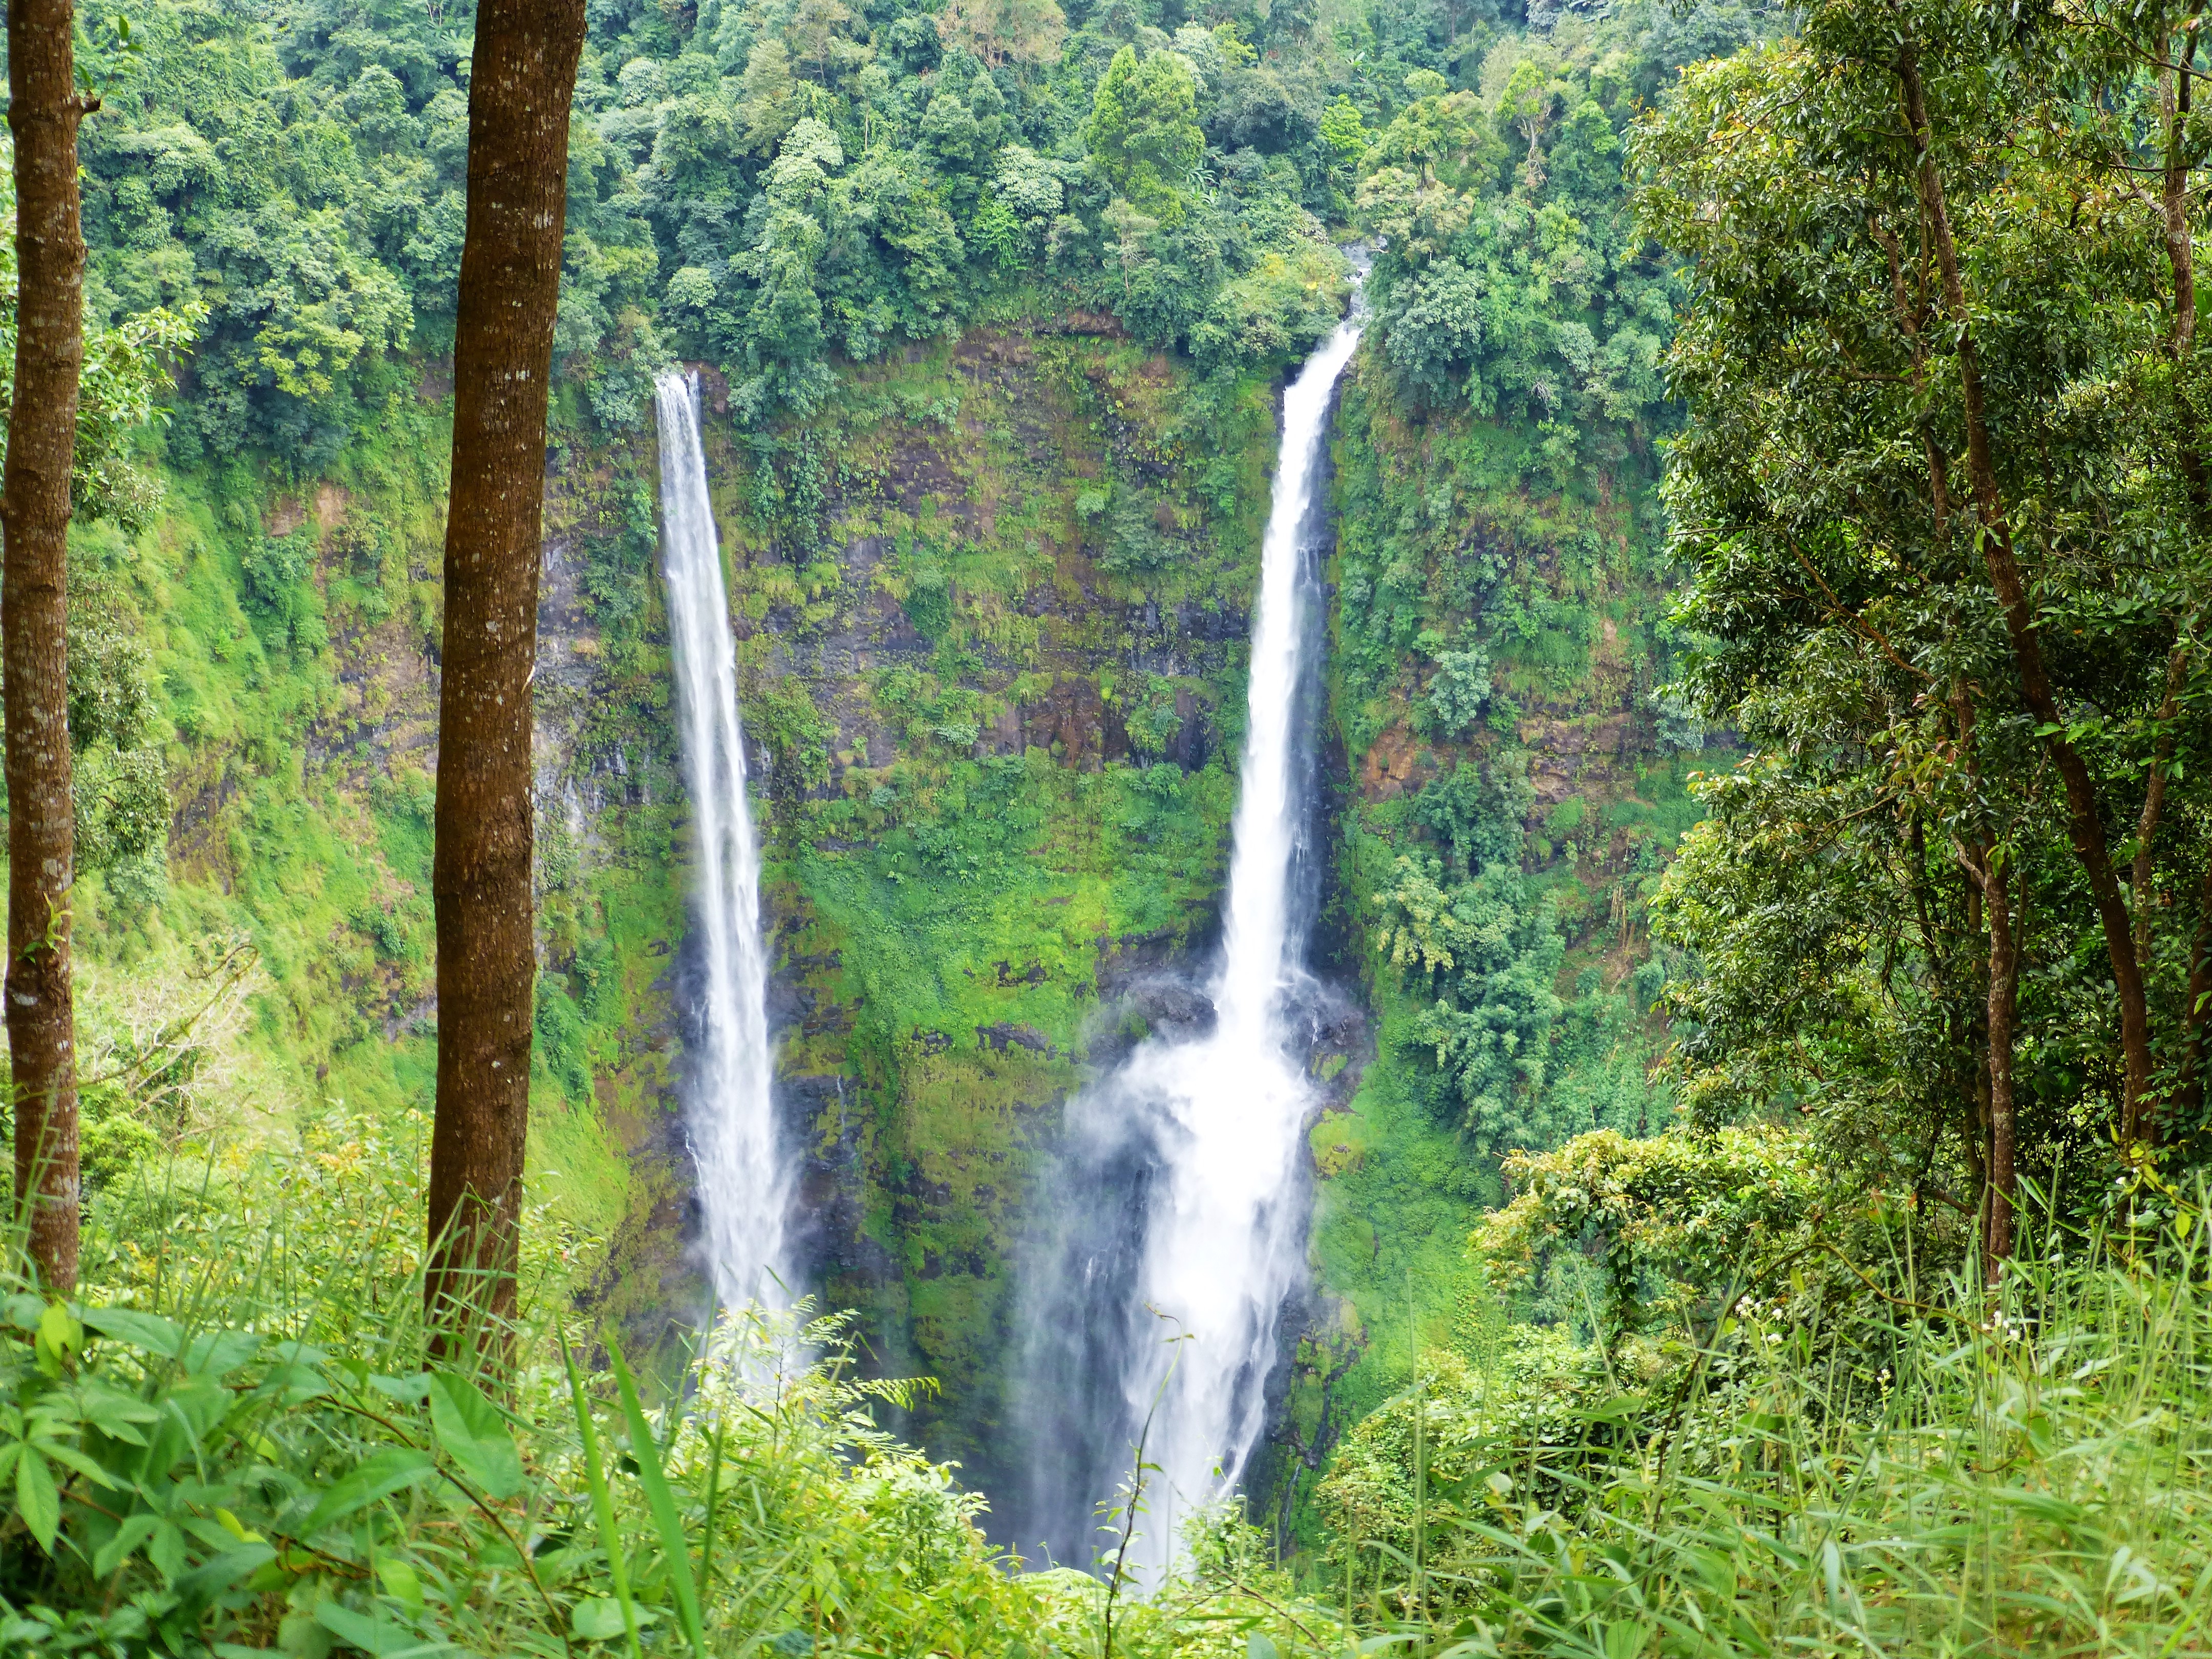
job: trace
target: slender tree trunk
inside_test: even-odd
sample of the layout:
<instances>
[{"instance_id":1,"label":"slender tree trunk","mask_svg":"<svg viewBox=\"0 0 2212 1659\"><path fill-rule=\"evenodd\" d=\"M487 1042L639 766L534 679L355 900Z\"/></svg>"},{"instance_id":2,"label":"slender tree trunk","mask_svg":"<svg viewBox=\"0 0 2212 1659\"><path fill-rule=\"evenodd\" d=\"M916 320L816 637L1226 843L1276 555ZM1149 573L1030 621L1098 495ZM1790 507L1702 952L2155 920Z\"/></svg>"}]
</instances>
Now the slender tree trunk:
<instances>
[{"instance_id":1,"label":"slender tree trunk","mask_svg":"<svg viewBox=\"0 0 2212 1659\"><path fill-rule=\"evenodd\" d=\"M2173 1097L2172 1115L2185 1127L2196 1125L2201 1119L2205 1094L2205 1043L2208 1024L2212 1024L2212 863L2208 863L2198 900L2198 921L2191 940L2181 1020L2185 1039Z\"/></svg>"},{"instance_id":2,"label":"slender tree trunk","mask_svg":"<svg viewBox=\"0 0 2212 1659\"><path fill-rule=\"evenodd\" d=\"M2160 824L2175 738L2174 725L2179 712L2179 696L2187 662L2187 647L2179 643L2169 654L2165 694L2154 717L2159 723L2142 808L2139 816L2130 882L2130 899L2134 910L2134 949L2140 969L2147 976L2151 970L2155 906L2152 901L2155 842Z\"/></svg>"},{"instance_id":3,"label":"slender tree trunk","mask_svg":"<svg viewBox=\"0 0 2212 1659\"><path fill-rule=\"evenodd\" d=\"M570 104L586 27L585 0L485 0L477 13L471 77L467 219L459 287L450 512L444 564L446 600L434 878L440 1008L437 1098L428 1202L429 1261L425 1292L434 1327L445 1334L480 1316L503 1322L514 1313L530 1072L533 984L532 703L549 374L561 270Z\"/></svg>"},{"instance_id":4,"label":"slender tree trunk","mask_svg":"<svg viewBox=\"0 0 2212 1659\"><path fill-rule=\"evenodd\" d=\"M2164 73L2161 94L2166 144L2160 204L2163 237L2172 272L2173 303L2169 340L2178 374L2185 378L2174 389L2184 426L2177 449L2177 461L2191 507L2201 519L2212 507L2212 480L2208 480L2195 416L2185 382L2185 368L2192 355L2197 318L2192 231L2188 218L2190 159L2187 137L2197 33L2193 27L2184 32L2182 50L2176 55L2176 69ZM2160 56L2166 55L2166 42L2160 40Z\"/></svg>"},{"instance_id":5,"label":"slender tree trunk","mask_svg":"<svg viewBox=\"0 0 2212 1659\"><path fill-rule=\"evenodd\" d=\"M1970 929L1986 924L1989 945L1985 994L1976 1021L1983 1058L1976 1091L1988 1155L1983 1175L1981 1213L1984 1283L1994 1283L1998 1264L2012 1255L2016 1191L2016 1126L2014 1085L2014 1036L2020 951L2009 904L2009 886L1996 836L1978 831L1972 844L1954 840L1954 854L1969 878L1967 907ZM1963 684L1954 684L1949 695L1962 763L1979 785L1974 707Z\"/></svg>"},{"instance_id":6,"label":"slender tree trunk","mask_svg":"<svg viewBox=\"0 0 2212 1659\"><path fill-rule=\"evenodd\" d=\"M1916 302L1905 277L1898 239L1881 224L1878 216L1869 214L1869 231L1885 251L1891 278L1893 311L1911 348L1912 362L1911 385L1916 396L1924 391L1926 345L1923 325L1925 306ZM1921 433L1929 478L1932 527L1939 544L1946 531L1949 513L1949 487L1947 460L1931 423L1924 419L1921 422ZM1925 257L1923 250L1920 263L1924 279Z\"/></svg>"},{"instance_id":7,"label":"slender tree trunk","mask_svg":"<svg viewBox=\"0 0 2212 1659\"><path fill-rule=\"evenodd\" d=\"M1969 1001L1967 1042L1972 1087L1961 1133L1966 1159L1976 1194L1975 1210L1984 1240L1990 1232L1991 1195L1990 1174L1991 1076L1988 985L1983 984L1979 998ZM1960 866L1967 878L1965 909L1966 931L1969 939L1982 932L1985 889L1980 872L1962 846L1954 842Z\"/></svg>"},{"instance_id":8,"label":"slender tree trunk","mask_svg":"<svg viewBox=\"0 0 2212 1659\"><path fill-rule=\"evenodd\" d=\"M1899 50L1894 65L1902 87L1905 115L1917 155L1917 180L1956 339L1967 441L1968 471L1978 518L1978 541L2006 624L2024 702L2050 733L2045 741L2067 792L2069 837L2097 908L2120 1004L2124 1072L2122 1135L2130 1141L2148 1137L2153 1128L2145 1109L2152 1070L2144 981L2136 960L2130 912L2113 864L2094 782L2078 750L2069 742L2041 649L2035 618L2012 541L1993 459L1982 381L1955 243L1932 147L1932 133L1915 49L1908 40Z\"/></svg>"},{"instance_id":9,"label":"slender tree trunk","mask_svg":"<svg viewBox=\"0 0 2212 1659\"><path fill-rule=\"evenodd\" d=\"M72 773L66 690L66 536L70 516L70 477L82 360L82 289L84 259L77 181L77 129L85 108L74 87L71 0L13 0L8 22L19 283L18 340L0 507L0 659L4 659L5 770L9 793L9 900L6 1018L13 1072L16 1206L20 1223L27 1209L28 1253L47 1289L67 1293L77 1273L80 1186L69 909L74 872Z\"/></svg>"},{"instance_id":10,"label":"slender tree trunk","mask_svg":"<svg viewBox=\"0 0 2212 1659\"><path fill-rule=\"evenodd\" d=\"M1999 1263L2013 1255L2016 1194L2014 1047L2019 965L2017 943L2009 909L2008 883L1994 848L1980 848L1990 944L1988 1030L1990 1158L1988 1181L1990 1199L1984 1241L1984 1283L1995 1283Z\"/></svg>"}]
</instances>

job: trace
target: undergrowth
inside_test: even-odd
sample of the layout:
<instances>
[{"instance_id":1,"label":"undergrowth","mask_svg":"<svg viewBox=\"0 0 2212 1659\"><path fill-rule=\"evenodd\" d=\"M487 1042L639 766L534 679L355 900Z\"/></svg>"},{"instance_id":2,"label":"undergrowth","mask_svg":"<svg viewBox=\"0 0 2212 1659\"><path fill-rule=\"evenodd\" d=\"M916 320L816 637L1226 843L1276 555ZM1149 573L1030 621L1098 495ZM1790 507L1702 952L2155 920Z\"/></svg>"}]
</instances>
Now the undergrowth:
<instances>
[{"instance_id":1,"label":"undergrowth","mask_svg":"<svg viewBox=\"0 0 2212 1659\"><path fill-rule=\"evenodd\" d=\"M1809 1255L1770 1284L1747 1272L1673 1329L1577 1346L1559 1332L1519 1328L1478 1364L1435 1354L1416 1383L1353 1431L1320 1496L1334 1529L1328 1565L1344 1616L1416 1654L1710 1658L1743 1655L2197 1655L2212 1652L2212 1217L2177 1194L2148 1189L2112 1230L2035 1229L1994 1287L1897 1254L1839 1272L1855 1294L1820 1295Z\"/></svg>"},{"instance_id":2,"label":"undergrowth","mask_svg":"<svg viewBox=\"0 0 2212 1659\"><path fill-rule=\"evenodd\" d=\"M2146 1187L2098 1231L2040 1227L1992 1288L1918 1258L1909 1226L1889 1255L1849 1262L1808 1248L1673 1301L1672 1328L1636 1328L1592 1312L1594 1343L1559 1328L1501 1329L1474 1359L1431 1353L1413 1384L1348 1437L1320 1494L1331 1538L1296 1584L1250 1525L1218 1512L1191 1531L1182 1576L1152 1594L1067 1570L1032 1573L987 1543L956 1467L931 1462L878 1427L878 1408L907 1411L927 1384L862 1379L847 1318L735 1310L689 1352L648 1356L635 1370L577 1309L596 1244L538 1216L505 1376L427 1363L421 1315L419 1146L336 1119L288 1153L268 1148L101 1197L84 1302L48 1302L19 1277L0 1292L0 1654L800 1654L1075 1656L1349 1654L1711 1659L1737 1655L2185 1655L2210 1653L2212 1223L2201 1201Z\"/></svg>"},{"instance_id":3,"label":"undergrowth","mask_svg":"<svg viewBox=\"0 0 2212 1659\"><path fill-rule=\"evenodd\" d=\"M1290 1605L1287 1584L1237 1522L1218 1516L1194 1539L1195 1571L1143 1605L1073 1571L1024 1575L986 1541L957 1477L878 1429L875 1407L909 1407L921 1385L860 1379L847 1319L748 1309L726 1313L694 1351L635 1371L574 1310L580 1266L596 1253L539 1216L505 1372L425 1364L416 1150L340 1121L289 1155L269 1149L104 1200L84 1303L49 1301L16 1275L0 1291L0 1655L574 1654L603 1648L628 1653L1086 1656L1293 1651L1334 1633L1324 1613Z\"/></svg>"}]
</instances>

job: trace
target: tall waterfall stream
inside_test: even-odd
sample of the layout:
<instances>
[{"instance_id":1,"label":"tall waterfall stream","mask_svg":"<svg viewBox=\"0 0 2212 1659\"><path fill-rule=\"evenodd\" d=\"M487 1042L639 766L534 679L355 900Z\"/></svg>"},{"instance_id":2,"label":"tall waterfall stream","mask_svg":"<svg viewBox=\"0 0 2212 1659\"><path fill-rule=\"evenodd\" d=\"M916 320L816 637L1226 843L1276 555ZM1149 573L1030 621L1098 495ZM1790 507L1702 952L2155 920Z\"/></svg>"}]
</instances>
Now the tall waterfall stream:
<instances>
[{"instance_id":1,"label":"tall waterfall stream","mask_svg":"<svg viewBox=\"0 0 2212 1659\"><path fill-rule=\"evenodd\" d=\"M686 1078L685 1101L704 1217L704 1250L718 1297L726 1305L749 1300L777 1305L787 1299L785 1225L793 1180L774 1111L772 1048L766 1008L767 962L761 924L759 850L746 796L747 773L727 596L708 489L696 380L673 371L656 380L663 546L683 764L696 827L696 915L703 972Z\"/></svg>"},{"instance_id":2,"label":"tall waterfall stream","mask_svg":"<svg viewBox=\"0 0 2212 1659\"><path fill-rule=\"evenodd\" d=\"M1335 385L1359 339L1356 319L1340 326L1287 388L1251 647L1249 708L1220 963L1210 988L1215 1018L1210 1033L1147 1042L1117 1071L1070 1103L1060 1190L1044 1202L1051 1230L1029 1273L1017 1415L1029 1462L1024 1489L998 1493L998 1530L1024 1552L1085 1566L1113 1540L1098 1528L1097 1505L1126 1498L1142 1443L1146 1473L1128 1567L1152 1582L1176 1560L1178 1529L1189 1513L1233 1492L1264 1427L1266 1382L1277 1361L1280 1309L1303 1274L1307 1197L1301 1140L1314 1097L1295 1043L1300 1009L1315 988L1304 967L1319 882L1307 831L1317 773L1318 548L1326 536L1324 449Z\"/></svg>"}]
</instances>

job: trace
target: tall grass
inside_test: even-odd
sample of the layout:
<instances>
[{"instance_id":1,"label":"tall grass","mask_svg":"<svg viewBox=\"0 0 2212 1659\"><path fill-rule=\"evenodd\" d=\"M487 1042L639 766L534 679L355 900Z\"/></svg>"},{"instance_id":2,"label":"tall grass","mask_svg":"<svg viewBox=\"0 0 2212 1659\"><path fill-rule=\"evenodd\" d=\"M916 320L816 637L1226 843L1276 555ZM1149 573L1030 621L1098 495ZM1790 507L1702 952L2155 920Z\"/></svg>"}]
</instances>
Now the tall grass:
<instances>
[{"instance_id":1,"label":"tall grass","mask_svg":"<svg viewBox=\"0 0 2212 1659\"><path fill-rule=\"evenodd\" d=\"M908 1386L858 1376L842 1321L733 1312L685 1353L641 1370L577 1316L572 1291L589 1259L544 1227L503 1377L424 1365L416 1175L411 1147L352 1124L289 1157L208 1169L108 1205L83 1303L52 1304L17 1280L0 1285L0 1654L715 1655L834 1654L1249 1659L1364 1653L1707 1659L1727 1656L2212 1656L2212 1228L2202 1203L2148 1194L2112 1233L2027 1227L2022 1253L1995 1287L1895 1256L1729 1286L1672 1334L1577 1345L1564 1331L1526 1332L1478 1363L1432 1353L1412 1387L1349 1436L1322 1491L1337 1528L1321 1576L1300 1594L1240 1519L1200 1516L1183 1574L1137 1601L1076 1571L1024 1572L977 1530L981 1500L876 1426L877 1407L911 1404Z\"/></svg>"},{"instance_id":2,"label":"tall grass","mask_svg":"<svg viewBox=\"0 0 2212 1659\"><path fill-rule=\"evenodd\" d=\"M1468 1373L1436 1398L1401 1397L1346 1450L1330 1494L1345 1526L1335 1567L1362 1590L1363 1623L1411 1654L1587 1656L1890 1655L2212 1655L2212 1230L2201 1206L2166 1195L2119 1235L2032 1230L1996 1286L1918 1269L1906 1256L1856 1279L1859 1293L1823 1310L1802 1295L1730 1296L1708 1322L1660 1344L1624 1343L1581 1364ZM1411 1493L1376 1481L1376 1467L1403 1466L1411 1412L1423 1412L1434 1480L1419 1583L1404 1540ZM1371 1540L1363 1564L1345 1547L1355 1525Z\"/></svg>"},{"instance_id":3,"label":"tall grass","mask_svg":"<svg viewBox=\"0 0 2212 1659\"><path fill-rule=\"evenodd\" d=\"M912 1405L910 1386L857 1376L844 1321L740 1310L642 1376L574 1313L575 1266L558 1234L544 1229L502 1375L425 1365L415 1157L355 1123L289 1157L209 1167L109 1205L82 1302L49 1303L17 1276L0 1283L0 1654L583 1655L981 1655L1099 1659L1108 1642L1101 1584L1078 1573L1022 1574L976 1528L981 1503L955 1476L878 1429L874 1407ZM1343 1644L1340 1634L1298 1607L1247 1529L1221 1518L1209 1532L1210 1568L1115 1620L1114 1653L1252 1655Z\"/></svg>"}]
</instances>

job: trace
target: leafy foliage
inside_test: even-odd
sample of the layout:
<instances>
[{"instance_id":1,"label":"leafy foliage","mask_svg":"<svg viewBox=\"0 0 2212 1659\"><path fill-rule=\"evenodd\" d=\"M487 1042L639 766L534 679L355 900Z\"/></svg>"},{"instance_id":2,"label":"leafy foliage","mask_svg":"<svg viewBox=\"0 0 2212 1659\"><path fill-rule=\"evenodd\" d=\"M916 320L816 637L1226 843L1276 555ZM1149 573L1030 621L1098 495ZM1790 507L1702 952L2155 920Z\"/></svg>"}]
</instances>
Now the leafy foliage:
<instances>
[{"instance_id":1,"label":"leafy foliage","mask_svg":"<svg viewBox=\"0 0 2212 1659\"><path fill-rule=\"evenodd\" d=\"M1790 1104L1808 1114L1848 1168L1974 1210L2023 1170L2041 1178L2106 1143L2197 1133L2207 929L2212 929L2198 708L2212 690L2199 631L2206 600L2193 281L2175 276L2200 210L2175 196L2172 217L2124 181L2141 156L2157 155L2179 187L2203 159L2166 76L2087 19L2018 37L1968 8L1914 8L1895 46L1865 52L1893 22L1842 0L1808 12L1802 38L1685 72L1680 96L1638 134L1644 224L1696 259L1697 285L1673 358L1691 415L1668 488L1688 577L1678 617L1709 642L1685 667L1698 714L1741 730L1755 754L1705 789L1714 817L1668 878L1662 933L1703 963L1674 1002L1697 1026L1683 1053L1687 1097L1708 1121ZM2143 986L2144 1030L2128 1036L2122 972ZM1898 101L1909 69L1928 121L1916 138ZM2079 142L2033 143L2003 107ZM1997 550L2017 547L2020 592L2005 597ZM2148 15L2125 26L2148 44L2168 25Z\"/></svg>"},{"instance_id":2,"label":"leafy foliage","mask_svg":"<svg viewBox=\"0 0 2212 1659\"><path fill-rule=\"evenodd\" d=\"M654 1410L614 1346L608 1374L585 1380L547 1316L566 1300L562 1262L539 1255L540 1291L505 1389L465 1369L422 1368L419 1273L410 1271L421 1205L389 1184L388 1149L331 1143L297 1164L255 1159L182 1200L147 1194L112 1214L141 1226L101 1240L136 1293L93 1306L49 1302L18 1289L1 1308L0 1651L140 1655L265 1650L555 1653L625 1639L692 1650L993 1650L1017 1640L1038 1654L1094 1654L1098 1637L1097 1585L1075 1574L1011 1577L975 1526L981 1503L874 1425L872 1409L910 1407L916 1385L858 1379L846 1321L740 1312L725 1320L683 1373L681 1392ZM1124 1613L1116 1644L1132 1656L1200 1652L1224 1621L1298 1652L1325 1627L1226 1522L1200 1530L1200 1571L1154 1606Z\"/></svg>"}]
</instances>

